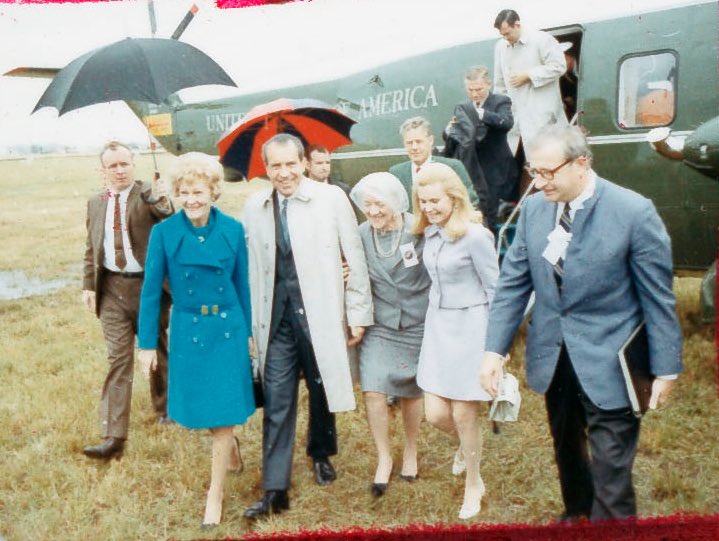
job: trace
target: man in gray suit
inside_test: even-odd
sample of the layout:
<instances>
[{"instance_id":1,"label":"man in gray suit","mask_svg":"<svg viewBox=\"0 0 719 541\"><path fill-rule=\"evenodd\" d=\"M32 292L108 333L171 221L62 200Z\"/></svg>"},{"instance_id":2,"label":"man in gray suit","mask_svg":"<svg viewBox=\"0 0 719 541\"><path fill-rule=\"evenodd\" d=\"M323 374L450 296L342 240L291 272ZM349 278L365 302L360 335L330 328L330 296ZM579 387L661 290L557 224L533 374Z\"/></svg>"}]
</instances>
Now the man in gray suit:
<instances>
[{"instance_id":1,"label":"man in gray suit","mask_svg":"<svg viewBox=\"0 0 719 541\"><path fill-rule=\"evenodd\" d=\"M648 361L654 380L650 402L652 410L667 400L677 374L682 370L681 351L682 341L672 288L672 262L670 241L663 223L650 200L597 176L591 167L591 154L586 139L578 128L553 126L542 130L533 143L530 174L537 179L538 194L531 196L523 207L514 240L504 260L496 293L491 308L480 378L482 386L495 396L503 355L508 352L533 289L537 298L528 332L526 352L527 382L532 389L544 394L565 509L561 520L626 518L637 514L631 474L641 423L632 413L617 353L642 320L646 324Z\"/></svg>"},{"instance_id":2,"label":"man in gray suit","mask_svg":"<svg viewBox=\"0 0 719 541\"><path fill-rule=\"evenodd\" d=\"M415 179L422 167L433 161L446 164L452 168L458 175L467 189L473 206L478 209L480 201L464 166L459 160L437 156L432 156L431 152L434 145L434 138L432 134L431 124L425 118L417 116L406 120L400 127L400 131L406 151L410 160L393 166L388 171L399 179L407 191L410 202L412 201L412 187Z\"/></svg>"}]
</instances>

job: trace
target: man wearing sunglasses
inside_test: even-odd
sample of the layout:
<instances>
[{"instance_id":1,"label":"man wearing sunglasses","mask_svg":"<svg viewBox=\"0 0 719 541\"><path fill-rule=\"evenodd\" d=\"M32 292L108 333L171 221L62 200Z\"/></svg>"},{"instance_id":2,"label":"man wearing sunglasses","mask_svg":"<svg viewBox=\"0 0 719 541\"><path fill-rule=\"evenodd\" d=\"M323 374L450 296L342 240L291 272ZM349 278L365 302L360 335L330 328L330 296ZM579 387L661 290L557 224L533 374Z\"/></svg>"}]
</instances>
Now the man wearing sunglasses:
<instances>
[{"instance_id":1,"label":"man wearing sunglasses","mask_svg":"<svg viewBox=\"0 0 719 541\"><path fill-rule=\"evenodd\" d=\"M677 374L682 370L680 328L677 320L672 285L672 262L670 240L651 200L599 177L591 167L591 153L585 137L577 127L553 127L543 129L534 141L528 170L540 192L529 197L522 209L516 236L505 258L489 316L485 353L480 370L480 382L494 396L503 356L508 352L533 289L537 298L528 331L525 359L528 385L544 395L565 508L560 520L573 521L584 517L596 520L629 518L636 515L636 502L631 473L638 440L640 421L632 411L617 352L643 321L646 329L646 355L654 378L649 405L652 409L666 402Z\"/></svg>"}]
</instances>

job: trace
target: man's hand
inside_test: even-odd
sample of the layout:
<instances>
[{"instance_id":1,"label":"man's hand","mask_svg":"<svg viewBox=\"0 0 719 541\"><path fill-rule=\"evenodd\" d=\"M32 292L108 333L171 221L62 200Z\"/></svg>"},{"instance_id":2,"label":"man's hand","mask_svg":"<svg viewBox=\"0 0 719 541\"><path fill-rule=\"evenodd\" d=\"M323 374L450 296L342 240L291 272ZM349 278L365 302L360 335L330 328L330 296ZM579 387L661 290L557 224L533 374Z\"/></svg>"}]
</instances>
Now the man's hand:
<instances>
[{"instance_id":1,"label":"man's hand","mask_svg":"<svg viewBox=\"0 0 719 541\"><path fill-rule=\"evenodd\" d=\"M492 398L495 398L498 390L499 380L503 365L508 361L509 356L504 357L496 353L490 352L485 352L482 358L479 374L480 385L489 393Z\"/></svg>"},{"instance_id":2,"label":"man's hand","mask_svg":"<svg viewBox=\"0 0 719 541\"><path fill-rule=\"evenodd\" d=\"M152 179L152 198L154 199L169 198L169 193L166 184L162 178Z\"/></svg>"},{"instance_id":3,"label":"man's hand","mask_svg":"<svg viewBox=\"0 0 719 541\"><path fill-rule=\"evenodd\" d=\"M350 329L351 338L348 339L347 345L351 347L357 345L362 339L364 335L365 331L365 327L361 326L351 326Z\"/></svg>"},{"instance_id":4,"label":"man's hand","mask_svg":"<svg viewBox=\"0 0 719 541\"><path fill-rule=\"evenodd\" d=\"M248 340L248 345L249 355L251 359L255 359L257 356L256 347L255 342L253 337L249 337Z\"/></svg>"},{"instance_id":5,"label":"man's hand","mask_svg":"<svg viewBox=\"0 0 719 541\"><path fill-rule=\"evenodd\" d=\"M343 259L342 262L342 276L345 287L346 287L349 279L350 273L350 268L347 262Z\"/></svg>"},{"instance_id":6,"label":"man's hand","mask_svg":"<svg viewBox=\"0 0 719 541\"><path fill-rule=\"evenodd\" d=\"M449 132L454 125L455 125L457 121L456 116L453 116L449 122L448 123L445 129L445 133L449 134Z\"/></svg>"},{"instance_id":7,"label":"man's hand","mask_svg":"<svg viewBox=\"0 0 719 541\"><path fill-rule=\"evenodd\" d=\"M510 82L511 86L517 88L522 86L530 82L530 78L528 74L524 72L510 76Z\"/></svg>"},{"instance_id":8,"label":"man's hand","mask_svg":"<svg viewBox=\"0 0 719 541\"><path fill-rule=\"evenodd\" d=\"M649 403L649 408L653 410L667 402L674 384L674 380L655 378L655 379L652 385L652 391Z\"/></svg>"},{"instance_id":9,"label":"man's hand","mask_svg":"<svg viewBox=\"0 0 719 541\"><path fill-rule=\"evenodd\" d=\"M156 350L152 350L140 349L138 352L138 358L141 364L142 371L146 378L149 378L151 369L153 372L157 366L157 354Z\"/></svg>"},{"instance_id":10,"label":"man's hand","mask_svg":"<svg viewBox=\"0 0 719 541\"><path fill-rule=\"evenodd\" d=\"M89 311L94 314L96 311L96 295L95 291L87 290L82 290L82 302Z\"/></svg>"}]
</instances>

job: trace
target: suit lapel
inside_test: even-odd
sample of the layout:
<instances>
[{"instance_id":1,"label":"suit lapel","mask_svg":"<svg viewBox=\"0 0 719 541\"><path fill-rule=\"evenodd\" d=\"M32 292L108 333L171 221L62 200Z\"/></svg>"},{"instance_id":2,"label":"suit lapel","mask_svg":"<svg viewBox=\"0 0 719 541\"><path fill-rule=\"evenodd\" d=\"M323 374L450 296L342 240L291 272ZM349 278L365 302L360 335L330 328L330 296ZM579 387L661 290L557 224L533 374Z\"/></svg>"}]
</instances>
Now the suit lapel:
<instances>
[{"instance_id":1,"label":"suit lapel","mask_svg":"<svg viewBox=\"0 0 719 541\"><path fill-rule=\"evenodd\" d=\"M542 205L542 211L537 224L536 230L539 237L540 255L542 262L543 276L545 283L550 283L550 288L558 297L559 293L558 288L554 274L554 266L541 256L548 243L547 237L553 231L556 226L556 217L558 204L554 203L550 203L545 201Z\"/></svg>"},{"instance_id":2,"label":"suit lapel","mask_svg":"<svg viewBox=\"0 0 719 541\"><path fill-rule=\"evenodd\" d=\"M605 185L600 177L595 177L595 190L593 195L588 199L583 202L583 208L577 211L571 227L572 239L570 243L570 250L575 251L579 249L583 232L588 219L589 219L605 187Z\"/></svg>"},{"instance_id":3,"label":"suit lapel","mask_svg":"<svg viewBox=\"0 0 719 541\"><path fill-rule=\"evenodd\" d=\"M97 248L103 249L102 248L104 240L105 224L109 198L109 193L106 191L97 196L92 205L91 234L93 238L93 244L97 250Z\"/></svg>"},{"instance_id":4,"label":"suit lapel","mask_svg":"<svg viewBox=\"0 0 719 541\"><path fill-rule=\"evenodd\" d=\"M136 244L132 234L133 230L132 225L132 218L135 213L135 208L140 198L141 188L141 184L139 181L135 181L128 195L126 207L126 211L125 220L128 237L130 241L131 248L135 251Z\"/></svg>"},{"instance_id":5,"label":"suit lapel","mask_svg":"<svg viewBox=\"0 0 719 541\"><path fill-rule=\"evenodd\" d=\"M368 268L373 270L383 277L386 281L391 282L390 276L379 262L376 252L376 247L374 247L373 229L371 225L366 228L361 228L361 235L364 239L367 246L373 246L373 248L366 250L366 256L368 260Z\"/></svg>"}]
</instances>

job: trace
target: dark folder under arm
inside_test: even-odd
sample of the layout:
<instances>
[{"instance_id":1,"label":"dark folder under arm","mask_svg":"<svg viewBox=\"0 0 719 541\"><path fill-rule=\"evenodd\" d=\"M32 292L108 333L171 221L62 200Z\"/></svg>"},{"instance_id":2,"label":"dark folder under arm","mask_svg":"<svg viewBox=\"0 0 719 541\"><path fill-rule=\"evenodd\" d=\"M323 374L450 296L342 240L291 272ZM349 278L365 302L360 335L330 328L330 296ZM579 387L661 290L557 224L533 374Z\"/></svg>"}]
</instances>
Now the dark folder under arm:
<instances>
[{"instance_id":1,"label":"dark folder under arm","mask_svg":"<svg viewBox=\"0 0 719 541\"><path fill-rule=\"evenodd\" d=\"M654 376L650 373L648 339L645 323L643 321L633 332L618 352L619 359L633 412L639 418L647 411L651 394Z\"/></svg>"}]
</instances>

